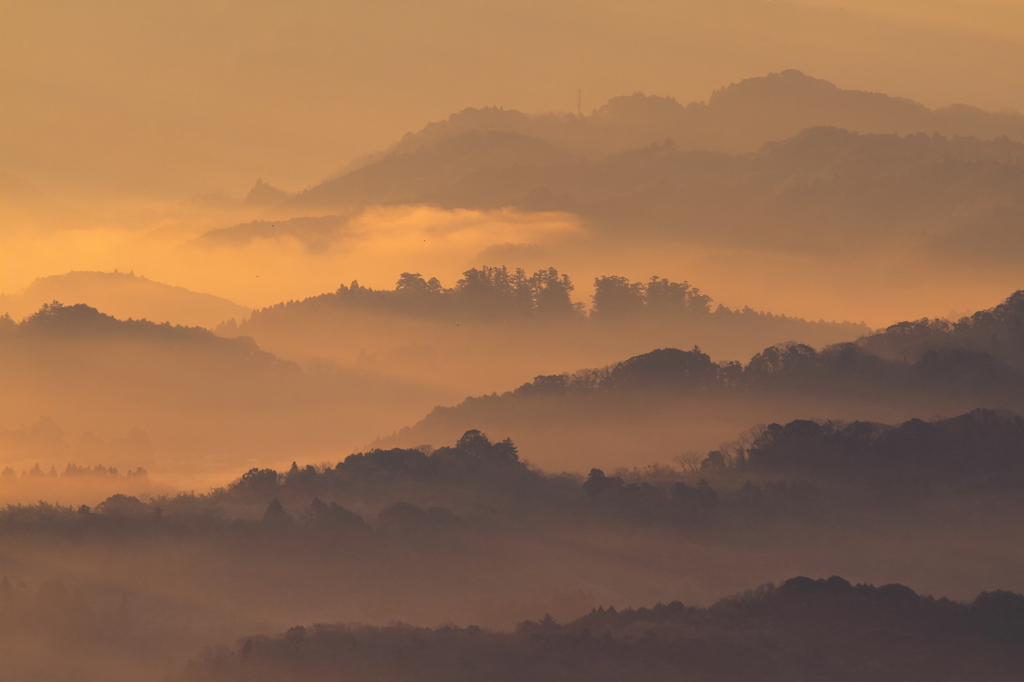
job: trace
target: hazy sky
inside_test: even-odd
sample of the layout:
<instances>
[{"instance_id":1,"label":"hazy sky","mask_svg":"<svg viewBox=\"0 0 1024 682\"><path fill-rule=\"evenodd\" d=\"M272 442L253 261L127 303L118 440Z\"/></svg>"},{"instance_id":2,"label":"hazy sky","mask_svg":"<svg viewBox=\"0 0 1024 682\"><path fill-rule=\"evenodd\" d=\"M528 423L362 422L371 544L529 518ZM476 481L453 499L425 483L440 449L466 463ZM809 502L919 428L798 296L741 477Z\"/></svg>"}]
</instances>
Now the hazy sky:
<instances>
[{"instance_id":1,"label":"hazy sky","mask_svg":"<svg viewBox=\"0 0 1024 682\"><path fill-rule=\"evenodd\" d=\"M744 78L792 67L847 88L873 90L912 98L934 107L960 101L990 109L1024 108L1024 0L809 0L790 2L756 0L544 1L518 0L421 2L386 0L333 2L253 0L89 1L0 0L0 170L28 179L43 189L179 197L222 190L240 197L258 176L291 190L314 184L356 157L385 147L404 133L468 106L498 105L530 112L573 109L579 87L586 112L613 96L637 91L674 96L681 101L705 100L713 89Z\"/></svg>"}]
</instances>

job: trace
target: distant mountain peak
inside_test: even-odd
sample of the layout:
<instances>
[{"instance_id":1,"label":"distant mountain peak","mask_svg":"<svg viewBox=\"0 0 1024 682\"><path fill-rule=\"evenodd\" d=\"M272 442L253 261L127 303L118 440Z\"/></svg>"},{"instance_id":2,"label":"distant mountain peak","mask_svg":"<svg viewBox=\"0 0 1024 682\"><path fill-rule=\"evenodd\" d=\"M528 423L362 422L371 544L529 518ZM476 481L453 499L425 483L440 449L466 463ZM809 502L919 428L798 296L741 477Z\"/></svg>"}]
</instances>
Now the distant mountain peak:
<instances>
[{"instance_id":1,"label":"distant mountain peak","mask_svg":"<svg viewBox=\"0 0 1024 682\"><path fill-rule=\"evenodd\" d=\"M668 118L681 116L686 108L673 97L653 95L647 95L642 92L638 91L628 96L613 97L604 105L595 111L590 118L595 120L612 119L635 120L641 118L661 117Z\"/></svg>"},{"instance_id":2,"label":"distant mountain peak","mask_svg":"<svg viewBox=\"0 0 1024 682\"><path fill-rule=\"evenodd\" d=\"M256 205L274 205L282 203L294 195L264 182L260 177L244 199L245 204Z\"/></svg>"}]
</instances>

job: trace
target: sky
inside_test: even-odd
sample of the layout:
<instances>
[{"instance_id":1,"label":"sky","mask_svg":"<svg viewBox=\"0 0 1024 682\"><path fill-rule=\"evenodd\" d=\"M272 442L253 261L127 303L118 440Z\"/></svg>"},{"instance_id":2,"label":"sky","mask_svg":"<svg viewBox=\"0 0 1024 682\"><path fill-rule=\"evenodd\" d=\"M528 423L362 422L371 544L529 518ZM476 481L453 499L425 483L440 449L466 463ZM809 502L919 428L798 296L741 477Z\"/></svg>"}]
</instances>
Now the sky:
<instances>
[{"instance_id":1,"label":"sky","mask_svg":"<svg viewBox=\"0 0 1024 682\"><path fill-rule=\"evenodd\" d=\"M863 89L908 97L935 108L960 101L991 110L1024 109L1024 81L1018 77L1024 58L1024 0L928 1L829 0L517 1L442 0L429 3L394 0L332 2L249 0L93 2L0 0L0 170L53 193L181 199L197 196L242 196L258 177L291 191L314 185L364 155L384 149L406 133L464 108L494 105L530 112L574 110L579 89L587 112L614 96L636 92L673 96L683 102L706 100L714 88L791 67L849 89Z\"/></svg>"},{"instance_id":2,"label":"sky","mask_svg":"<svg viewBox=\"0 0 1024 682\"><path fill-rule=\"evenodd\" d=\"M313 186L398 141L407 133L468 107L498 106L533 113L574 111L580 90L585 114L614 97L639 92L705 102L713 91L743 79L794 68L840 86L910 98L933 108L961 102L989 110L1024 109L1024 0L789 0L558 0L321 1L231 0L40 1L0 0L0 292L16 293L38 278L75 270L132 270L153 279L227 297L249 307L320 293L357 277L373 286L390 286L404 268L438 275L450 284L489 243L530 243L551 226L579 231L572 217L538 216L535 226L508 214L441 213L421 210L368 213L376 223L359 227L364 251L339 249L315 256L287 244L264 244L228 255L200 253L186 243L207 230L252 220L259 215L237 204L258 178L292 192ZM917 273L888 263L850 264L850 274L827 264L795 265L756 254L668 255L666 264L640 252L618 263L556 263L583 284L599 273L690 278L722 302L814 318L844 318L880 326L901 319L966 312L991 306L1012 290L1005 272L937 289L923 280L892 281L886 272ZM387 249L398 229L409 229L411 244L422 245L423 230L439 230L448 235L434 251ZM875 269L877 289L856 297L842 295L863 268ZM760 280L736 278L732 265L750 260ZM800 272L818 283L811 286L779 273ZM5 202L28 196L30 207ZM408 215L424 221L411 229Z\"/></svg>"}]
</instances>

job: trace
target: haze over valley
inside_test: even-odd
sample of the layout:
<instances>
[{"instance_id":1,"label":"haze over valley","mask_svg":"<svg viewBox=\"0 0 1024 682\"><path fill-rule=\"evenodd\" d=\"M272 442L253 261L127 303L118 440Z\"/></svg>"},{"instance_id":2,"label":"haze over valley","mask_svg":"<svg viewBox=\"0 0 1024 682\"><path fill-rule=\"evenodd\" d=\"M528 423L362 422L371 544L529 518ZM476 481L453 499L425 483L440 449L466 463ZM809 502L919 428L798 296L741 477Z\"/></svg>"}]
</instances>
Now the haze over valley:
<instances>
[{"instance_id":1,"label":"haze over valley","mask_svg":"<svg viewBox=\"0 0 1024 682\"><path fill-rule=\"evenodd\" d=\"M1024 5L1017 1L734 0L378 3L33 3L0 0L0 679L151 682L523 680L831 680L1022 680L1024 627L1024 232Z\"/></svg>"}]
</instances>

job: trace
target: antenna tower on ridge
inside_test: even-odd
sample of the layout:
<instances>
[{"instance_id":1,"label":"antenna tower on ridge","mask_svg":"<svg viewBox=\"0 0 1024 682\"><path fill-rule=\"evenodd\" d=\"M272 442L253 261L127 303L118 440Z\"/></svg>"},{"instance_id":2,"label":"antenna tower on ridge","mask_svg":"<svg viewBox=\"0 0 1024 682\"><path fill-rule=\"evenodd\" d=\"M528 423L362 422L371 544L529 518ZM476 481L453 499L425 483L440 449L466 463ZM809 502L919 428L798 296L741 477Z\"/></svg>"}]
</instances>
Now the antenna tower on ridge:
<instances>
[{"instance_id":1,"label":"antenna tower on ridge","mask_svg":"<svg viewBox=\"0 0 1024 682\"><path fill-rule=\"evenodd\" d=\"M582 119L581 106L581 89L578 89L577 94L577 99L578 117Z\"/></svg>"}]
</instances>

